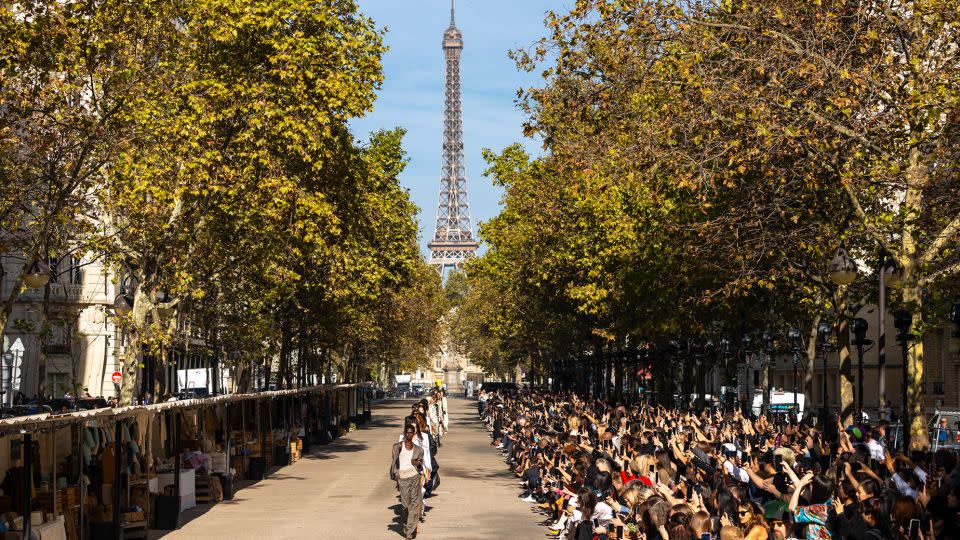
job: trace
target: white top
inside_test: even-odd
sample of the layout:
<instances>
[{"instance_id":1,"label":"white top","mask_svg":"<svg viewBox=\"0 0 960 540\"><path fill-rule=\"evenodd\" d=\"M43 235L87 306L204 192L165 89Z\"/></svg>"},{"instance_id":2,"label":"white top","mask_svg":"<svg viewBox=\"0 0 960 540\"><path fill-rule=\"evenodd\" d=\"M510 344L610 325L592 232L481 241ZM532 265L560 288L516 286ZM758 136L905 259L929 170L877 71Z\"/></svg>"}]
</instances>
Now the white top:
<instances>
[{"instance_id":1,"label":"white top","mask_svg":"<svg viewBox=\"0 0 960 540\"><path fill-rule=\"evenodd\" d=\"M868 441L867 440L866 445L872 458L878 461L882 461L885 460L885 452L883 447L880 443L872 439Z\"/></svg>"},{"instance_id":2,"label":"white top","mask_svg":"<svg viewBox=\"0 0 960 540\"><path fill-rule=\"evenodd\" d=\"M405 444L401 444L401 448L398 459L399 461L398 476L401 478L409 478L420 474L412 462L414 451L413 445L410 449L407 449Z\"/></svg>"},{"instance_id":3,"label":"white top","mask_svg":"<svg viewBox=\"0 0 960 540\"><path fill-rule=\"evenodd\" d=\"M750 480L748 473L744 469L737 467L727 460L724 464L724 468L726 472L735 478L739 479L742 483L748 483Z\"/></svg>"},{"instance_id":4,"label":"white top","mask_svg":"<svg viewBox=\"0 0 960 540\"><path fill-rule=\"evenodd\" d=\"M430 453L429 440L429 435L425 432L421 432L421 441L417 441L416 436L413 442L422 448L424 453L424 467L432 472L432 457ZM403 441L403 435L400 434L399 441Z\"/></svg>"},{"instance_id":5,"label":"white top","mask_svg":"<svg viewBox=\"0 0 960 540\"><path fill-rule=\"evenodd\" d=\"M598 501L595 507L591 518L598 521L601 526L604 526L613 519L613 509L605 501Z\"/></svg>"}]
</instances>

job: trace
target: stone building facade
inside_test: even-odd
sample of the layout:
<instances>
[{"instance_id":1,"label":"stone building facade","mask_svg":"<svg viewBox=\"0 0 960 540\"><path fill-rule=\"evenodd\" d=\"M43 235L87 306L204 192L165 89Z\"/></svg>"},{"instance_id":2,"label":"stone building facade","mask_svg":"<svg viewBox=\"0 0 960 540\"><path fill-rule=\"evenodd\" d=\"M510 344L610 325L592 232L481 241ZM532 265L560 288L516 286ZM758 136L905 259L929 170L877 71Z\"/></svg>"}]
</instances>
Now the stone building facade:
<instances>
[{"instance_id":1,"label":"stone building facade","mask_svg":"<svg viewBox=\"0 0 960 540\"><path fill-rule=\"evenodd\" d=\"M960 410L960 338L953 336L954 326L945 319L930 326L923 335L924 359L923 387L927 411L932 412L936 407ZM839 407L839 386L838 353L827 352L825 371L821 356L816 360L810 372L805 355L801 357L798 387L803 393L805 376L811 375L812 392L808 393L808 409L819 410L823 403L825 375L827 403L829 410L836 411ZM866 306L856 315L868 321L869 326L866 338L874 342L864 350L863 380L864 409L871 419L876 419L880 404L878 351L878 311L876 306ZM885 400L897 415L902 407L902 378L903 369L901 344L897 340L898 331L894 326L892 313L887 313L885 319ZM793 391L793 359L791 354L774 355L770 371L770 385L774 388ZM851 346L851 369L854 380L854 392L858 390L858 353L856 347ZM764 368L762 356L755 354L751 371L755 372L754 378L759 379L758 371Z\"/></svg>"},{"instance_id":2,"label":"stone building facade","mask_svg":"<svg viewBox=\"0 0 960 540\"><path fill-rule=\"evenodd\" d=\"M4 403L9 404L18 392L28 399L36 396L42 387L47 396L59 397L67 393L77 393L86 388L90 395L109 397L117 394L110 375L118 368L121 350L118 346L118 333L110 311L118 291L112 276L100 261L67 255L51 262L51 278L47 285L39 289L25 288L18 296L3 336L2 371L3 380L0 389L4 391ZM2 298L8 297L24 262L22 257L10 253L0 256L6 275L0 286ZM41 373L41 355L45 357L45 367Z\"/></svg>"}]
</instances>

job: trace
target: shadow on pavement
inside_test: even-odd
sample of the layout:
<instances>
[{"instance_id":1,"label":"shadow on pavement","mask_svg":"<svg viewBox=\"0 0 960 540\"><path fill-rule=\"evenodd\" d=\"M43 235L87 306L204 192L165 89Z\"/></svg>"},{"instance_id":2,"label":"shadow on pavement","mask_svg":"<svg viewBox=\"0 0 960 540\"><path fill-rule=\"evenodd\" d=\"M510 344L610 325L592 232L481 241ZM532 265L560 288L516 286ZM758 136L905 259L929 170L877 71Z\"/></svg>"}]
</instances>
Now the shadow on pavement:
<instances>
[{"instance_id":1,"label":"shadow on pavement","mask_svg":"<svg viewBox=\"0 0 960 540\"><path fill-rule=\"evenodd\" d=\"M336 459L338 455L363 451L369 448L367 444L349 439L349 434L325 445L314 445L309 452L303 455L302 460L323 460ZM249 493L262 487L262 480L244 480L234 484L234 499L216 503L230 506L246 502L245 492ZM216 504L201 504L180 514L179 521L181 528L192 521L201 517L214 508ZM386 400L374 404L376 410L389 414L398 410L408 410L415 400ZM369 422L357 427L356 431L375 429L383 427L395 426L399 428L402 422L389 418L374 416ZM264 480L309 480L309 478L282 473L285 468L274 467L270 470ZM395 510L397 516L394 523L387 528L395 532L403 537L403 526L399 522L400 504L398 503ZM154 539L162 538L177 531L149 529L149 538Z\"/></svg>"}]
</instances>

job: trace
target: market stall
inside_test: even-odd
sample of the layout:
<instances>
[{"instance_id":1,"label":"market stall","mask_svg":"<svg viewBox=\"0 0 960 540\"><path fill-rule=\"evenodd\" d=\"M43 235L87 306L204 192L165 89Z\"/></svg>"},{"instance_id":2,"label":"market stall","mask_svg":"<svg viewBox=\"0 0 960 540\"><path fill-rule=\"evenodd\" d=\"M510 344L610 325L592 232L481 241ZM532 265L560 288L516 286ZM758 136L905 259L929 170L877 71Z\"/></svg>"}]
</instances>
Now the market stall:
<instances>
[{"instance_id":1,"label":"market stall","mask_svg":"<svg viewBox=\"0 0 960 540\"><path fill-rule=\"evenodd\" d=\"M213 504L231 496L238 480L263 480L273 467L296 462L311 439L323 444L349 430L350 420L363 410L362 391L355 385L331 385L294 390L228 395L128 407L96 409L57 415L45 414L0 419L0 538L38 536L43 540L148 538L150 528L178 529L180 513L199 504Z\"/></svg>"}]
</instances>

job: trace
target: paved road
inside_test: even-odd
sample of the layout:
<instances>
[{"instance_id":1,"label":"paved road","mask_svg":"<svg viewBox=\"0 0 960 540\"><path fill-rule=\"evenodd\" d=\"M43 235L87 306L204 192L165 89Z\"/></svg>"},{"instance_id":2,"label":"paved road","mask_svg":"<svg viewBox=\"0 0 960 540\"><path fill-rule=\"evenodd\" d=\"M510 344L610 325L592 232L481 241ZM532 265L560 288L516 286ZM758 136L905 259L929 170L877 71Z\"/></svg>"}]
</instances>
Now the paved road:
<instances>
[{"instance_id":1,"label":"paved road","mask_svg":"<svg viewBox=\"0 0 960 540\"><path fill-rule=\"evenodd\" d=\"M410 411L410 401L388 401L374 409L374 421L288 467L279 470L265 480L237 492L234 499L213 506L178 530L164 535L163 539L314 539L318 538L383 539L395 540L402 537L400 525L394 520L400 508L394 485L387 477L390 448L400 434L402 418ZM536 524L543 518L531 511L532 506L519 500L515 477L509 473L499 453L489 445L489 436L477 419L474 402L451 397L449 401L451 432L444 439L437 457L440 467L441 483L437 495L426 500L428 511L419 538L485 539L498 538L542 538L546 529Z\"/></svg>"}]
</instances>

